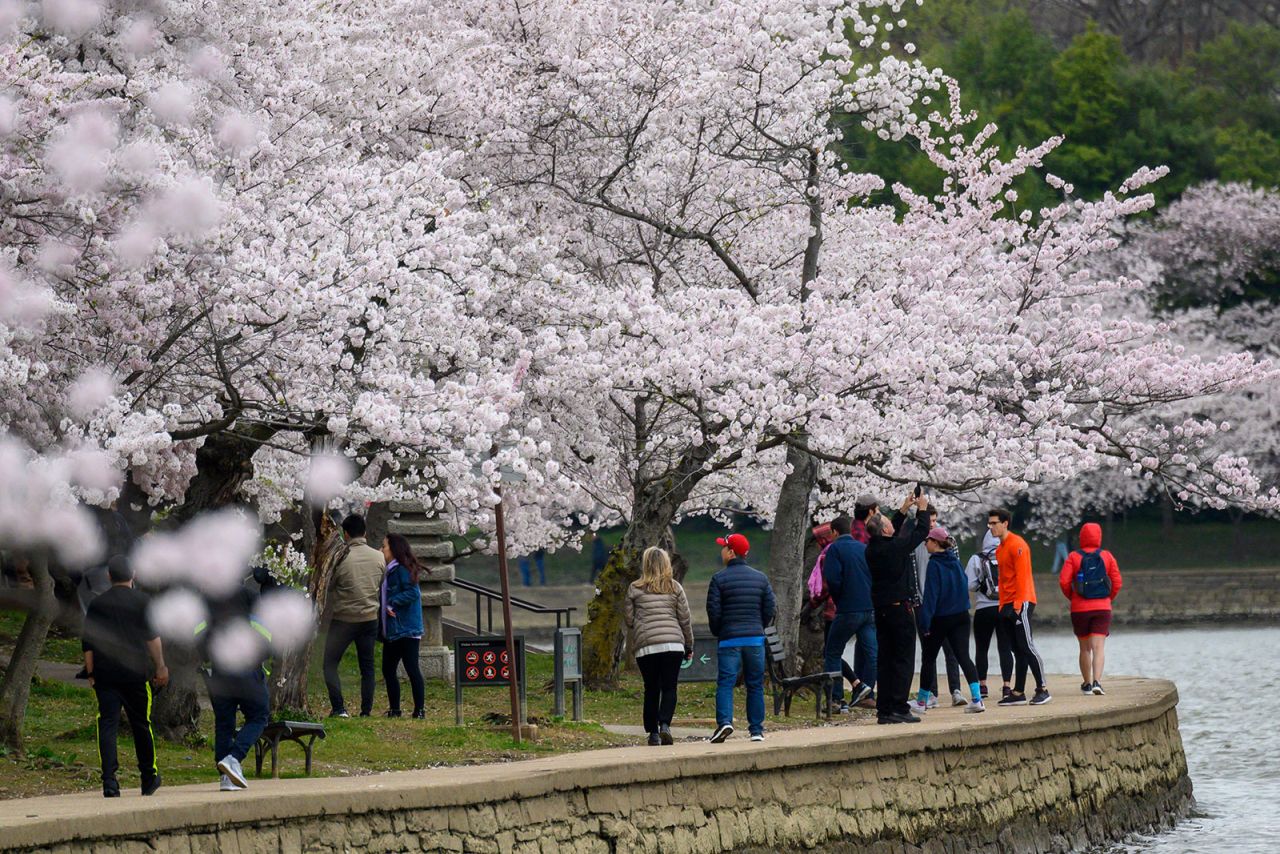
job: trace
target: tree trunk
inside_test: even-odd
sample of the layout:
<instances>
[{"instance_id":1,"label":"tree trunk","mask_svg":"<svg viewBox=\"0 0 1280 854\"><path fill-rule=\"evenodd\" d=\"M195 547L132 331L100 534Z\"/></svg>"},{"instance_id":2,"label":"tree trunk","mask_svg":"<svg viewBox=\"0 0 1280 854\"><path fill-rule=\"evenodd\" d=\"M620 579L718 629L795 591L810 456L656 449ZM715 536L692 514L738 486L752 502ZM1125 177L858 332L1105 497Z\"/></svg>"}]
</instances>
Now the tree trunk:
<instances>
[{"instance_id":1,"label":"tree trunk","mask_svg":"<svg viewBox=\"0 0 1280 854\"><path fill-rule=\"evenodd\" d=\"M0 743L19 756L23 755L23 726L28 704L32 679L56 610L52 579L48 567L47 556L42 554L33 557L30 562L30 570L34 584L35 600L25 620L0 686Z\"/></svg>"},{"instance_id":2,"label":"tree trunk","mask_svg":"<svg viewBox=\"0 0 1280 854\"><path fill-rule=\"evenodd\" d=\"M824 671L825 644L826 636L820 608L817 614L810 613L799 621L796 655L797 663L796 674L806 674ZM821 551L822 547L810 530L806 537L802 564L806 580ZM801 593L807 597L807 590Z\"/></svg>"},{"instance_id":3,"label":"tree trunk","mask_svg":"<svg viewBox=\"0 0 1280 854\"><path fill-rule=\"evenodd\" d=\"M320 519L317 545L311 556L312 571L308 584L308 595L312 603L317 630L304 646L278 663L279 673L272 679L271 710L274 715L292 710L308 712L307 687L310 660L328 602L327 596L334 569L349 550L342 538L340 529L326 512Z\"/></svg>"},{"instance_id":4,"label":"tree trunk","mask_svg":"<svg viewBox=\"0 0 1280 854\"><path fill-rule=\"evenodd\" d=\"M775 624L787 655L787 667L794 673L799 632L799 612L804 597L807 569L804 565L804 549L810 534L810 498L818 475L818 461L809 453L790 444L787 451L787 462L791 470L782 483L774 515L774 525L769 555L769 577L777 602L777 613Z\"/></svg>"},{"instance_id":5,"label":"tree trunk","mask_svg":"<svg viewBox=\"0 0 1280 854\"><path fill-rule=\"evenodd\" d=\"M175 509L174 518L178 523L187 522L200 513L228 506L237 502L240 486L253 476L252 455L275 431L270 428L262 428L248 437L233 433L219 433L209 436L196 454L197 473L189 485L182 504ZM196 735L200 711L198 700L198 658L194 650L174 644L165 647L165 659L170 672L170 683L155 695L152 720L155 730L168 740L187 741Z\"/></svg>"}]
</instances>

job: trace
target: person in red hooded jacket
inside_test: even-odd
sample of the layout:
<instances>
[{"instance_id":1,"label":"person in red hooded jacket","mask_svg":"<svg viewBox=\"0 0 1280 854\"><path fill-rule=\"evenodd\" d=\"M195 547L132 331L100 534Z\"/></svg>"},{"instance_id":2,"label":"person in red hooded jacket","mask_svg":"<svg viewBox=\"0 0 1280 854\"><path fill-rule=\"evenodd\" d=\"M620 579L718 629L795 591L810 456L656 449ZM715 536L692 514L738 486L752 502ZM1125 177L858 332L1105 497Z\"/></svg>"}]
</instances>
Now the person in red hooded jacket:
<instances>
[{"instance_id":1,"label":"person in red hooded jacket","mask_svg":"<svg viewBox=\"0 0 1280 854\"><path fill-rule=\"evenodd\" d=\"M1072 552L1067 558L1060 572L1059 581L1062 592L1069 599L1072 625L1079 644L1079 664L1082 676L1081 692L1085 694L1104 695L1100 680L1103 672L1105 639L1109 636L1112 613L1112 602L1122 588L1122 578L1114 555L1102 548L1102 529L1097 523L1086 523L1081 528L1079 536L1080 549Z\"/></svg>"}]
</instances>

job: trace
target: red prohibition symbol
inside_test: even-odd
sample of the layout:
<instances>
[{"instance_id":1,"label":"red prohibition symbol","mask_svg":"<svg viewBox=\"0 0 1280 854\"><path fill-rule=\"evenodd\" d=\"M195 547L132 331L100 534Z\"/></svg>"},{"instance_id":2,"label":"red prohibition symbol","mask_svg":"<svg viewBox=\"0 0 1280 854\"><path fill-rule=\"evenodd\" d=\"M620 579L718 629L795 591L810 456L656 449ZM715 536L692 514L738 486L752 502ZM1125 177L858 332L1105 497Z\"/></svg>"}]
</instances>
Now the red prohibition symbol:
<instances>
[{"instance_id":1,"label":"red prohibition symbol","mask_svg":"<svg viewBox=\"0 0 1280 854\"><path fill-rule=\"evenodd\" d=\"M470 666L465 671L466 678L470 681L478 680L480 675L480 671L478 667Z\"/></svg>"},{"instance_id":2,"label":"red prohibition symbol","mask_svg":"<svg viewBox=\"0 0 1280 854\"><path fill-rule=\"evenodd\" d=\"M501 669L501 677L504 681L510 679L510 666L503 666Z\"/></svg>"},{"instance_id":3,"label":"red prohibition symbol","mask_svg":"<svg viewBox=\"0 0 1280 854\"><path fill-rule=\"evenodd\" d=\"M490 665L494 664L496 660L496 654L492 650L484 652L483 657L484 663Z\"/></svg>"},{"instance_id":4,"label":"red prohibition symbol","mask_svg":"<svg viewBox=\"0 0 1280 854\"><path fill-rule=\"evenodd\" d=\"M500 654L499 658L504 665L509 663L509 656L508 652L504 649Z\"/></svg>"},{"instance_id":5,"label":"red prohibition symbol","mask_svg":"<svg viewBox=\"0 0 1280 854\"><path fill-rule=\"evenodd\" d=\"M496 676L496 672L495 668L491 666L484 667L484 678L487 680L493 680Z\"/></svg>"},{"instance_id":6,"label":"red prohibition symbol","mask_svg":"<svg viewBox=\"0 0 1280 854\"><path fill-rule=\"evenodd\" d=\"M473 665L478 663L480 659L480 655L476 650L466 652L465 659L467 663Z\"/></svg>"}]
</instances>

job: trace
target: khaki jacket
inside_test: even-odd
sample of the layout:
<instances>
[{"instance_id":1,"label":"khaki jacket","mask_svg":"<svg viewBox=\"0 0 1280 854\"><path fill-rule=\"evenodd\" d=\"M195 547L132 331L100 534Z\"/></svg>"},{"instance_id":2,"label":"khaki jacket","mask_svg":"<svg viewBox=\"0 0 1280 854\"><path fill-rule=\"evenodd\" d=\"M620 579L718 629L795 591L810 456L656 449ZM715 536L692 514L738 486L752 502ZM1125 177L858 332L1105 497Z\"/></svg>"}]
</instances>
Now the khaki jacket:
<instances>
[{"instance_id":1,"label":"khaki jacket","mask_svg":"<svg viewBox=\"0 0 1280 854\"><path fill-rule=\"evenodd\" d=\"M349 552L336 567L330 597L333 604L332 618L344 622L362 622L378 619L381 581L385 572L385 561L381 552L369 546L365 538L361 537L348 540Z\"/></svg>"},{"instance_id":2,"label":"khaki jacket","mask_svg":"<svg viewBox=\"0 0 1280 854\"><path fill-rule=\"evenodd\" d=\"M624 605L624 621L630 632L630 649L632 653L647 646L664 643L680 643L691 650L694 643L687 597L682 587L676 582L674 594L659 594L647 592L633 584L628 587Z\"/></svg>"}]
</instances>

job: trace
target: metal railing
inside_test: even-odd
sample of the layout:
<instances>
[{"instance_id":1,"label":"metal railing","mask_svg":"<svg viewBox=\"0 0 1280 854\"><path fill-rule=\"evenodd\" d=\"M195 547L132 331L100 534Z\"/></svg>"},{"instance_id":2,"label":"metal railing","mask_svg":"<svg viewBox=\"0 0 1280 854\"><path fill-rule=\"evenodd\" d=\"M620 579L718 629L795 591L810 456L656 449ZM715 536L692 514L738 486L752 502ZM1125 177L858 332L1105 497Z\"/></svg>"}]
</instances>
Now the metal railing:
<instances>
[{"instance_id":1,"label":"metal railing","mask_svg":"<svg viewBox=\"0 0 1280 854\"><path fill-rule=\"evenodd\" d=\"M475 595L475 632L478 636L483 633L493 634L493 613L495 601L500 603L502 598L501 591L463 579L455 577L448 582L459 589L469 591ZM549 607L512 596L511 601L512 606L532 613L556 615L556 629L562 628L562 619L564 627L571 627L571 612L578 610L574 607ZM484 607L487 607L487 632L482 632L482 616Z\"/></svg>"}]
</instances>

